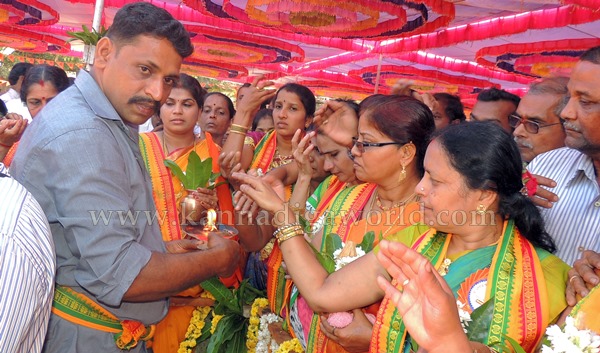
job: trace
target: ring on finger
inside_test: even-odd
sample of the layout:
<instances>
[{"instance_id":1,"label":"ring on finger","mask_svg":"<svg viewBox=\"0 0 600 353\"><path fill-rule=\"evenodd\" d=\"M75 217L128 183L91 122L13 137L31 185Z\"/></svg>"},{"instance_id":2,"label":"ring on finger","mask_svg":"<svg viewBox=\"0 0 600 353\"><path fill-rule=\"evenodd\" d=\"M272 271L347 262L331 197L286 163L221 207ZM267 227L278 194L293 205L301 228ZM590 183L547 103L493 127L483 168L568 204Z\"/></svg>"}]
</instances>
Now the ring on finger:
<instances>
[{"instance_id":1,"label":"ring on finger","mask_svg":"<svg viewBox=\"0 0 600 353\"><path fill-rule=\"evenodd\" d=\"M573 285L572 284L572 281L576 278L581 277L577 275L574 275L570 277L569 280L569 284Z\"/></svg>"},{"instance_id":2,"label":"ring on finger","mask_svg":"<svg viewBox=\"0 0 600 353\"><path fill-rule=\"evenodd\" d=\"M337 336L335 332L335 329L336 331L337 327L334 327L332 331L333 336L334 336L338 337Z\"/></svg>"}]
</instances>

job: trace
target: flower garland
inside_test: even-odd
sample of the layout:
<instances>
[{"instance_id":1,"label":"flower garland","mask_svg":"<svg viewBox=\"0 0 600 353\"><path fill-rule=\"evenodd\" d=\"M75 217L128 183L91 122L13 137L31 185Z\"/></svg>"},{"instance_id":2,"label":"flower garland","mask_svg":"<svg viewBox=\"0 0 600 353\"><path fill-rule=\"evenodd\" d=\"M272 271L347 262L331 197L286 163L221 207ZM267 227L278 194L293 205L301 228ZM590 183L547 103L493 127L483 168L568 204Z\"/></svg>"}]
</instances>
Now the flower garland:
<instances>
[{"instance_id":1,"label":"flower garland","mask_svg":"<svg viewBox=\"0 0 600 353\"><path fill-rule=\"evenodd\" d=\"M575 319L570 316L566 318L566 323L563 329L557 325L553 325L547 328L546 332L548 340L548 345L544 344L541 351L543 353L596 353L600 352L600 336L590 330L581 330L576 327Z\"/></svg>"},{"instance_id":2,"label":"flower garland","mask_svg":"<svg viewBox=\"0 0 600 353\"><path fill-rule=\"evenodd\" d=\"M284 342L280 346L270 338L269 324L283 321L280 317L273 313L269 313L261 316L262 310L270 305L266 298L257 298L252 305L249 322L246 345L249 353L287 353L292 352L303 353L304 351L299 340L295 338Z\"/></svg>"},{"instance_id":3,"label":"flower garland","mask_svg":"<svg viewBox=\"0 0 600 353\"><path fill-rule=\"evenodd\" d=\"M249 324L247 333L247 337L246 346L248 350L248 353L255 353L258 340L258 334L260 326L260 314L264 308L265 308L270 304L266 298L257 298L252 305L250 318L249 319Z\"/></svg>"},{"instance_id":4,"label":"flower garland","mask_svg":"<svg viewBox=\"0 0 600 353\"><path fill-rule=\"evenodd\" d=\"M457 300L457 304L461 325L465 333L468 333L468 329L469 323L470 322L472 321L471 316L469 312L463 309L464 308L466 304L463 304L461 301Z\"/></svg>"},{"instance_id":5,"label":"flower garland","mask_svg":"<svg viewBox=\"0 0 600 353\"><path fill-rule=\"evenodd\" d=\"M203 327L205 326L205 321L207 317L212 311L212 307L208 306L198 307L193 311L192 316L184 340L181 342L177 353L192 353L193 348L197 345L197 339L201 336ZM201 298L205 298L214 299L211 293L207 291L205 291L201 294ZM211 329L211 334L213 331L213 327L216 327L216 323Z\"/></svg>"}]
</instances>

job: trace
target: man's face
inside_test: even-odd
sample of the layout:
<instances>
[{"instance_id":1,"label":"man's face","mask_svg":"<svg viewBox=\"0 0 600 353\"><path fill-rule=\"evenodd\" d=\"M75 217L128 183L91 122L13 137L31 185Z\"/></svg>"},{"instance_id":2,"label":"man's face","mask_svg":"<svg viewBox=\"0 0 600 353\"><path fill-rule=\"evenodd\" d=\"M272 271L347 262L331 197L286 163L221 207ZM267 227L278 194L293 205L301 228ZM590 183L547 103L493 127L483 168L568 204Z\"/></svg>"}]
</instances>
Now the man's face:
<instances>
[{"instance_id":1,"label":"man's face","mask_svg":"<svg viewBox=\"0 0 600 353\"><path fill-rule=\"evenodd\" d=\"M551 94L544 93L540 94L526 94L521 101L515 114L522 119L515 129L513 134L519 148L523 161L530 162L536 155L564 146L565 133L559 118L555 111L556 107L562 101L562 96ZM532 122L538 123L539 129L537 133L533 133L527 130L526 125Z\"/></svg>"},{"instance_id":2,"label":"man's face","mask_svg":"<svg viewBox=\"0 0 600 353\"><path fill-rule=\"evenodd\" d=\"M572 72L568 86L570 98L561 115L565 121L564 125L566 134L565 145L578 150L590 156L600 154L600 111L600 65L585 61L581 61L577 63Z\"/></svg>"},{"instance_id":3,"label":"man's face","mask_svg":"<svg viewBox=\"0 0 600 353\"><path fill-rule=\"evenodd\" d=\"M111 103L122 119L130 124L139 125L145 122L154 114L167 99L173 85L178 78L182 59L173 46L167 39L141 35L131 42L123 44L119 47L114 42L107 38L103 38L98 44L95 62L92 68L92 74Z\"/></svg>"},{"instance_id":4,"label":"man's face","mask_svg":"<svg viewBox=\"0 0 600 353\"><path fill-rule=\"evenodd\" d=\"M512 102L504 100L497 101L491 101L489 102L477 101L474 106L471 113L471 119L475 121L493 121L497 123L505 130L510 133L512 133L512 129L508 122L508 116L516 110L516 106Z\"/></svg>"}]
</instances>

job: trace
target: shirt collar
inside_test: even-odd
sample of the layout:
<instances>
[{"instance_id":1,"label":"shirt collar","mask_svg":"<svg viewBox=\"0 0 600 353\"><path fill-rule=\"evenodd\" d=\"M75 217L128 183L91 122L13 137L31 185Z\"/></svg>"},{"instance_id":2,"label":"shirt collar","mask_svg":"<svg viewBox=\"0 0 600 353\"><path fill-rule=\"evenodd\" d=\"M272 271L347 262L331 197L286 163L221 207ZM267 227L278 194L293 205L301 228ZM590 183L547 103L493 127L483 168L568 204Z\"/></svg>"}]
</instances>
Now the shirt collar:
<instances>
[{"instance_id":1,"label":"shirt collar","mask_svg":"<svg viewBox=\"0 0 600 353\"><path fill-rule=\"evenodd\" d=\"M89 73L81 69L75 81L75 84L79 89L83 97L89 106L94 112L98 116L105 119L112 120L123 121L95 80Z\"/></svg>"},{"instance_id":2,"label":"shirt collar","mask_svg":"<svg viewBox=\"0 0 600 353\"><path fill-rule=\"evenodd\" d=\"M596 185L596 180L595 171L592 159L588 156L580 152L580 155L575 159L574 164L571 173L567 176L566 181L567 185L571 183L581 172L591 181Z\"/></svg>"}]
</instances>

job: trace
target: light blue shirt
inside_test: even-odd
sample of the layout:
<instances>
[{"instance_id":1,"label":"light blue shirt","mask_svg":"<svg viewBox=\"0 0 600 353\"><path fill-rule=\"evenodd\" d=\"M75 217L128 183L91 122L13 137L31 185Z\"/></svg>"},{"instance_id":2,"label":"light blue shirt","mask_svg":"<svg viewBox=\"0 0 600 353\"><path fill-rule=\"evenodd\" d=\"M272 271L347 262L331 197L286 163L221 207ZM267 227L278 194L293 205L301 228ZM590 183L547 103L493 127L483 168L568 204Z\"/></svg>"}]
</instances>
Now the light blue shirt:
<instances>
[{"instance_id":1,"label":"light blue shirt","mask_svg":"<svg viewBox=\"0 0 600 353\"><path fill-rule=\"evenodd\" d=\"M584 250L593 250L600 253L600 188L597 182L593 164L590 157L576 150L564 147L537 156L526 168L532 173L553 179L558 184L554 189L548 189L558 195L559 199L550 209L540 208L545 223L545 227L550 236L554 239L558 249L556 255L568 264L572 266L575 260L580 258Z\"/></svg>"},{"instance_id":2,"label":"light blue shirt","mask_svg":"<svg viewBox=\"0 0 600 353\"><path fill-rule=\"evenodd\" d=\"M40 206L28 191L16 181L8 176L5 166L0 162L0 194L2 198L0 205L0 352L23 353L37 353L41 351L45 336L53 297L55 266L55 254L48 223Z\"/></svg>"},{"instance_id":3,"label":"light blue shirt","mask_svg":"<svg viewBox=\"0 0 600 353\"><path fill-rule=\"evenodd\" d=\"M139 151L137 126L129 126L124 123L90 74L82 70L73 85L53 99L39 114L25 131L11 167L11 172L36 198L47 216L55 243L57 259L56 283L84 293L121 319L128 319L150 324L158 322L167 312L167 299L142 303L123 302L123 297L154 252L165 252L165 247L161 236L152 195L150 180ZM44 352L78 352L87 351L118 352L111 334L78 326L52 315ZM145 352L145 344L139 344L132 352Z\"/></svg>"}]
</instances>

